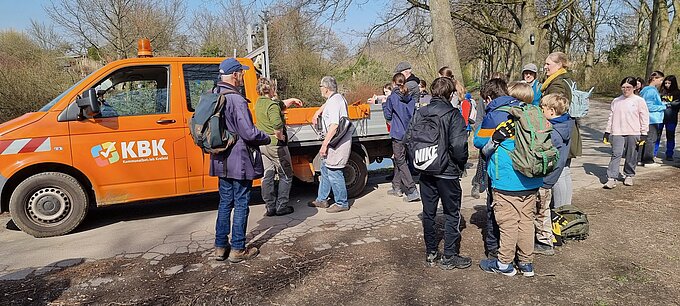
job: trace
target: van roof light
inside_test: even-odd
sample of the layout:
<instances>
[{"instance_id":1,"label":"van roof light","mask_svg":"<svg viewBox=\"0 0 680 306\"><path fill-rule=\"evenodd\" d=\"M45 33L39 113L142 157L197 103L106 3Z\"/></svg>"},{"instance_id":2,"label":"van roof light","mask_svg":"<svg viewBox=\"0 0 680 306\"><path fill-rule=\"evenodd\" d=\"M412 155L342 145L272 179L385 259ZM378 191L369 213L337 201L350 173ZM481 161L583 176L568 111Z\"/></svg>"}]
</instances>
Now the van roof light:
<instances>
[{"instance_id":1,"label":"van roof light","mask_svg":"<svg viewBox=\"0 0 680 306\"><path fill-rule=\"evenodd\" d=\"M138 57L142 58L147 57L151 57L153 56L150 41L148 38L142 38L138 40Z\"/></svg>"}]
</instances>

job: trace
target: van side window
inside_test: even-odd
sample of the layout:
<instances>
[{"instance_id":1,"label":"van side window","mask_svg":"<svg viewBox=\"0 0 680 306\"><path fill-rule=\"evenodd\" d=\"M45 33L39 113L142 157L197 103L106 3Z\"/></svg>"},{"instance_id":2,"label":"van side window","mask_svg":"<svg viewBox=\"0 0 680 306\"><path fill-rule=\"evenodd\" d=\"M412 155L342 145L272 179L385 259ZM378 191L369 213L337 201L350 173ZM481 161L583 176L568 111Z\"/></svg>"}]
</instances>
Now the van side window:
<instances>
[{"instance_id":1,"label":"van side window","mask_svg":"<svg viewBox=\"0 0 680 306\"><path fill-rule=\"evenodd\" d=\"M168 90L169 78L169 67L165 66L139 66L137 67L129 67L118 70L101 81L94 87L100 99L101 109L100 117L134 116L169 113L169 94Z\"/></svg>"},{"instance_id":2,"label":"van side window","mask_svg":"<svg viewBox=\"0 0 680 306\"><path fill-rule=\"evenodd\" d=\"M182 64L183 69L187 106L189 111L193 112L198 104L202 94L210 92L218 81L219 68L219 64Z\"/></svg>"}]
</instances>

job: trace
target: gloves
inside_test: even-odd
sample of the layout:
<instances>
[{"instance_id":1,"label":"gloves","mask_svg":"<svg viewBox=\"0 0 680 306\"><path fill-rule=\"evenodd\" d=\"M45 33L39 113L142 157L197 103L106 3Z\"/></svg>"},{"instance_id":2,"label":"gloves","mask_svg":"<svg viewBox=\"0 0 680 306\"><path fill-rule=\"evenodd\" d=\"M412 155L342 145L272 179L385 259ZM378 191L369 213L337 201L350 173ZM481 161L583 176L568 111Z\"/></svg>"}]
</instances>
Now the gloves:
<instances>
[{"instance_id":1,"label":"gloves","mask_svg":"<svg viewBox=\"0 0 680 306\"><path fill-rule=\"evenodd\" d=\"M508 120L503 122L497 126L495 131L492 136L492 140L495 144L499 144L508 138L515 136L515 122L511 119Z\"/></svg>"},{"instance_id":2,"label":"gloves","mask_svg":"<svg viewBox=\"0 0 680 306\"><path fill-rule=\"evenodd\" d=\"M604 144L610 144L609 140L610 134L611 133L605 132L602 140Z\"/></svg>"},{"instance_id":3,"label":"gloves","mask_svg":"<svg viewBox=\"0 0 680 306\"><path fill-rule=\"evenodd\" d=\"M641 134L640 139L637 144L639 145L637 146L642 146L646 143L647 139L647 135L642 135Z\"/></svg>"}]
</instances>

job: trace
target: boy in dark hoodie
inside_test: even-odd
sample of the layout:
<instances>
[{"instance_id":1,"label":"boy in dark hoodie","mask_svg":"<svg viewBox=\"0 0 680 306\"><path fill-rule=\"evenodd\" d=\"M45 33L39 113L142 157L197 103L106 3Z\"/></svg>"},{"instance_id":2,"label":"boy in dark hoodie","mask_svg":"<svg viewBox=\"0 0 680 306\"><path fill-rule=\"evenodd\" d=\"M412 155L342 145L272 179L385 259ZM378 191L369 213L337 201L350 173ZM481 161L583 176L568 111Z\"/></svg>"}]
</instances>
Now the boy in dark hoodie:
<instances>
[{"instance_id":1,"label":"boy in dark hoodie","mask_svg":"<svg viewBox=\"0 0 680 306\"><path fill-rule=\"evenodd\" d=\"M537 209L534 222L536 234L536 242L534 248L534 253L545 255L554 255L553 244L553 236L550 209L552 194L552 187L561 179L566 179L562 175L562 171L566 164L569 152L569 143L572 130L574 126L574 120L567 113L569 104L569 100L561 94L550 94L543 97L540 102L540 106L545 117L552 125L551 139L553 144L559 153L558 163L552 172L543 178L543 185L539 190L537 201Z\"/></svg>"},{"instance_id":2,"label":"boy in dark hoodie","mask_svg":"<svg viewBox=\"0 0 680 306\"><path fill-rule=\"evenodd\" d=\"M436 175L421 173L419 184L422 195L422 202L423 206L422 221L426 254L426 265L431 266L438 264L440 268L448 270L456 268L461 269L471 267L471 258L459 255L461 236L461 218L460 211L462 195L460 180L468 158L467 134L465 130L465 124L461 114L450 104L449 99L455 90L455 86L451 78L441 77L434 80L431 85L432 101L427 105L422 107L415 113L413 122L418 122L423 117L438 117L441 129L448 132L441 135L447 135L446 144L449 160L448 164ZM438 249L439 241L436 236L435 219L440 200L443 207L444 221L444 252L441 256ZM413 136L413 123L406 134L407 144Z\"/></svg>"}]
</instances>

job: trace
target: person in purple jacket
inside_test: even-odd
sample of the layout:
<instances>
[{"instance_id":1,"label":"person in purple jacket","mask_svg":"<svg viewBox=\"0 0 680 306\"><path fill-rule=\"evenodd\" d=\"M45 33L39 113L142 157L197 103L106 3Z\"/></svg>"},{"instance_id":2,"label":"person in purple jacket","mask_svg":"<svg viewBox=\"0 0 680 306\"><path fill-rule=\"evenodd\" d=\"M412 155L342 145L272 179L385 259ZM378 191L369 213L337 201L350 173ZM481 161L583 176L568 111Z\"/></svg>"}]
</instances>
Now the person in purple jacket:
<instances>
[{"instance_id":1,"label":"person in purple jacket","mask_svg":"<svg viewBox=\"0 0 680 306\"><path fill-rule=\"evenodd\" d=\"M255 127L248 106L248 102L243 95L239 93L239 87L243 85L244 70L248 70L249 66L243 66L235 58L228 58L219 65L220 80L213 91L217 93L224 93L226 98L226 105L224 109L224 116L227 130L238 134L238 140L231 149L219 154L210 154L210 176L214 176L219 178L218 190L220 198L216 223L215 246L215 259L219 261L224 260L229 248L228 259L231 263L235 263L254 258L260 253L256 247L246 247L246 233L249 210L248 204L253 180L262 177L264 172L262 158L258 146L270 144L271 137ZM231 245L228 241L231 224ZM233 223L230 221L233 209Z\"/></svg>"},{"instance_id":2,"label":"person in purple jacket","mask_svg":"<svg viewBox=\"0 0 680 306\"><path fill-rule=\"evenodd\" d=\"M388 195L399 197L406 195L405 202L412 202L420 200L420 196L410 171L406 156L406 149L404 139L405 134L416 109L415 100L406 86L406 79L400 72L394 75L392 80L394 88L388 97L387 102L383 104L383 112L385 119L391 123L390 135L392 140L394 171L394 175L392 181L392 189L387 192Z\"/></svg>"}]
</instances>

